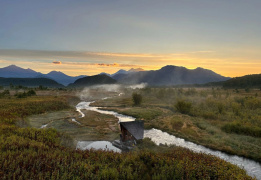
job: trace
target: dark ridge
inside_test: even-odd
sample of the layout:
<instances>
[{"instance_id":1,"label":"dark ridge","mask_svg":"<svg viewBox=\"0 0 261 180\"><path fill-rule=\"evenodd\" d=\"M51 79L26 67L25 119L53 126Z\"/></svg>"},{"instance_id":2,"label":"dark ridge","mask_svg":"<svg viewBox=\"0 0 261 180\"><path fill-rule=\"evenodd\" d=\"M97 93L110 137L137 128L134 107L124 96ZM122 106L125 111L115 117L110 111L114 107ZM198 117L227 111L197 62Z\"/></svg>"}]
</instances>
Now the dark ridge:
<instances>
[{"instance_id":1,"label":"dark ridge","mask_svg":"<svg viewBox=\"0 0 261 180\"><path fill-rule=\"evenodd\" d=\"M57 88L61 88L64 87L64 86L60 84L53 80L46 78L0 78L0 86L11 86L9 85L17 86L22 85L20 86L31 87L37 87L41 85L45 87Z\"/></svg>"},{"instance_id":2,"label":"dark ridge","mask_svg":"<svg viewBox=\"0 0 261 180\"><path fill-rule=\"evenodd\" d=\"M64 72L56 71L52 71L47 74L44 74L39 77L42 77L52 79L64 85L65 86L66 86L71 83L75 82L77 79L82 78L87 76L83 75L77 76L75 77L69 76L63 73Z\"/></svg>"},{"instance_id":3,"label":"dark ridge","mask_svg":"<svg viewBox=\"0 0 261 180\"><path fill-rule=\"evenodd\" d=\"M69 87L83 87L95 85L106 84L115 84L117 81L114 79L104 74L100 75L98 75L90 76L82 78L79 79L74 82L75 83L69 84L68 88Z\"/></svg>"},{"instance_id":4,"label":"dark ridge","mask_svg":"<svg viewBox=\"0 0 261 180\"><path fill-rule=\"evenodd\" d=\"M174 66L169 65L167 66L161 68L161 69L153 71L146 71L134 72L126 74L117 74L117 76L113 77L113 78L117 79L120 83L127 84L131 84L146 83L151 86L170 86L190 84L203 84L211 82L216 82L228 80L230 78L222 76L210 70L199 68L192 70L188 69L184 67Z\"/></svg>"},{"instance_id":5,"label":"dark ridge","mask_svg":"<svg viewBox=\"0 0 261 180\"><path fill-rule=\"evenodd\" d=\"M11 65L3 68L0 68L0 77L11 78L48 78L56 81L57 82L66 86L67 85L74 82L78 79L86 76L83 75L74 77L70 76L67 75L62 72L56 71L52 71L47 74L43 74L39 72L37 72L28 68L29 69L24 69L15 65Z\"/></svg>"},{"instance_id":6,"label":"dark ridge","mask_svg":"<svg viewBox=\"0 0 261 180\"><path fill-rule=\"evenodd\" d=\"M223 87L226 88L261 88L261 74L255 74L251 75L248 75L240 77L236 77L226 81L223 83Z\"/></svg>"},{"instance_id":7,"label":"dark ridge","mask_svg":"<svg viewBox=\"0 0 261 180\"><path fill-rule=\"evenodd\" d=\"M24 69L15 65L11 65L3 68L0 68L0 77L4 77L7 78L11 77L16 78L30 78L35 77L39 75L41 75L41 73L34 71L28 68L29 69Z\"/></svg>"}]
</instances>

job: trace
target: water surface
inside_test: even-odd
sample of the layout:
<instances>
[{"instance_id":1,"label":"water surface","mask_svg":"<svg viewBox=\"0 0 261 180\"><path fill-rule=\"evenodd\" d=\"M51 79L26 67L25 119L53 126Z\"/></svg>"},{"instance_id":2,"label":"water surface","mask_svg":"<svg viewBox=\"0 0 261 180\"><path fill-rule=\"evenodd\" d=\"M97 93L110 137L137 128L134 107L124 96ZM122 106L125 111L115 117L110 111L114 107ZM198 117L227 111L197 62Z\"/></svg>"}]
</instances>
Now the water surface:
<instances>
[{"instance_id":1,"label":"water surface","mask_svg":"<svg viewBox=\"0 0 261 180\"><path fill-rule=\"evenodd\" d=\"M123 115L113 111L103 110L98 109L101 107L93 107L89 105L94 102L80 102L80 103L76 105L76 109L82 116L82 117L86 116L82 112L81 110L87 110L94 111L99 113L104 114L112 115L119 119L119 123L120 122L135 121L135 118L130 116Z\"/></svg>"},{"instance_id":2,"label":"water surface","mask_svg":"<svg viewBox=\"0 0 261 180\"><path fill-rule=\"evenodd\" d=\"M108 141L78 141L76 148L76 149L85 150L95 149L96 150L104 150L108 151L121 152L121 150L112 145L112 143Z\"/></svg>"},{"instance_id":3,"label":"water surface","mask_svg":"<svg viewBox=\"0 0 261 180\"><path fill-rule=\"evenodd\" d=\"M150 130L145 130L144 135L144 137L148 137L149 138L158 145L161 144L174 145L190 149L191 150L198 153L203 153L213 155L233 164L238 166L243 169L245 169L250 176L255 177L258 179L261 179L261 164L252 160L234 155L230 155L220 151L216 151L205 147L201 145L198 145L194 143L187 141L181 138L178 138L174 136L160 130L154 128Z\"/></svg>"}]
</instances>

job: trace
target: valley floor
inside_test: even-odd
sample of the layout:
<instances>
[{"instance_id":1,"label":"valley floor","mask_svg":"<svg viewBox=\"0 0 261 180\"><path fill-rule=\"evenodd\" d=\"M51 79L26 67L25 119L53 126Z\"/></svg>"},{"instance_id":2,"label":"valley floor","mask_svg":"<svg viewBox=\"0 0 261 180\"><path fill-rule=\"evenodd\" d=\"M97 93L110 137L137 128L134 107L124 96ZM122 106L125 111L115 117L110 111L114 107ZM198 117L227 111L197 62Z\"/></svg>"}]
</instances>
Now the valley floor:
<instances>
[{"instance_id":1,"label":"valley floor","mask_svg":"<svg viewBox=\"0 0 261 180\"><path fill-rule=\"evenodd\" d=\"M1 98L0 119L0 139L1 141L0 174L3 179L14 179L19 177L26 179L84 179L88 178L97 179L174 179L226 179L229 177L236 179L251 179L244 171L233 165L210 155L198 154L182 148L175 147L157 146L150 141L146 139L140 144L134 152L121 154L112 152L100 151L81 151L75 150L75 140L97 140L102 139L112 140L118 137L117 121L114 117L106 116L94 112L88 111L85 118L80 118L79 113L75 111L74 107L78 100L71 93L56 93L56 96L52 96L47 92L41 92L42 96L36 96L18 99L12 96ZM206 137L213 131L211 140L217 132L222 138L222 135L230 137L230 133L226 133L221 130L222 126L213 124L208 120L204 123L204 118L181 114L172 109L173 104L175 100L170 104L159 100L154 96L149 93L144 93L145 89L137 92L142 94L143 98L143 102L141 106L134 106L131 98L132 90L125 90L124 95L98 102L94 105L105 106L122 113L134 116L145 121L146 128L155 127L176 135L204 144L215 147L216 143L206 143L209 141ZM261 152L258 148L260 142L251 136L245 136L252 147L256 143L257 149L252 150ZM229 147L233 146L233 140L229 145L229 141L225 140ZM240 141L244 144L244 139L240 138L235 140ZM247 150L246 156L251 156ZM43 125L48 125L44 128L41 128ZM111 93L103 95L111 95Z\"/></svg>"}]
</instances>

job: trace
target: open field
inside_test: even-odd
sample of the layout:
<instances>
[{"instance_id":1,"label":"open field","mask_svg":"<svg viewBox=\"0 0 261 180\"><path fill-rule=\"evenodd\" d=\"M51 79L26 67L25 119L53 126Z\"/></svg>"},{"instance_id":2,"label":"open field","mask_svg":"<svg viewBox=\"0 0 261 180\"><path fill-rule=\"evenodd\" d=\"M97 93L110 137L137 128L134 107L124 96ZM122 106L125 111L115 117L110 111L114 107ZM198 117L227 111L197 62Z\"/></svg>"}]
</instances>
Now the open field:
<instances>
[{"instance_id":1,"label":"open field","mask_svg":"<svg viewBox=\"0 0 261 180\"><path fill-rule=\"evenodd\" d=\"M0 121L0 174L3 179L15 179L17 178L28 179L106 179L110 178L117 179L196 179L226 179L229 177L236 179L252 179L246 175L244 171L233 165L210 155L198 154L182 148L172 147L158 147L146 139L140 144L135 152L119 154L119 153L100 151L77 151L71 148L63 146L70 143L75 137L80 138L80 136L69 130L75 128L78 130L83 127L88 132L93 133L87 129L92 127L106 138L106 131L116 132L115 119L109 116L105 116L92 112L86 112L86 118L79 118L73 107L68 104L75 104L76 100L75 97L62 95L63 96L34 96L20 99L12 96L1 98ZM157 110L155 114L144 116L146 122L163 115L162 109L157 107L152 107L156 109L148 109L144 115L151 114L152 111ZM50 128L39 129L40 125L50 122ZM131 106L125 110L129 112L138 110ZM71 121L73 116L81 125ZM105 123L104 128L95 129ZM129 98L123 98L124 101L129 101ZM137 114L141 114L142 108ZM104 129L106 125L110 129ZM59 128L58 131L53 128ZM33 128L29 126L38 127Z\"/></svg>"}]
</instances>

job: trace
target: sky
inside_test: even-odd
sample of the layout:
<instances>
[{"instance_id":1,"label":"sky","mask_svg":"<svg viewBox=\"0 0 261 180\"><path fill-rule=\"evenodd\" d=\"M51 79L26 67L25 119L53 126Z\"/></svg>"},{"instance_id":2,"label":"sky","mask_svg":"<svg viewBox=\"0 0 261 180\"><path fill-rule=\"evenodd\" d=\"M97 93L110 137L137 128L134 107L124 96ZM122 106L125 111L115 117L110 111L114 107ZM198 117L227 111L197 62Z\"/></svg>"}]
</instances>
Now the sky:
<instances>
[{"instance_id":1,"label":"sky","mask_svg":"<svg viewBox=\"0 0 261 180\"><path fill-rule=\"evenodd\" d=\"M30 0L0 0L0 68L13 64L25 68L29 68L43 73L47 73L53 70L60 71L72 76L81 75L93 75L101 72L114 73L120 69L141 68L145 70L155 70L167 65L183 66L190 69L200 67L212 70L221 75L232 77L261 73L261 0L255 0L46 0L42 1Z\"/></svg>"}]
</instances>

